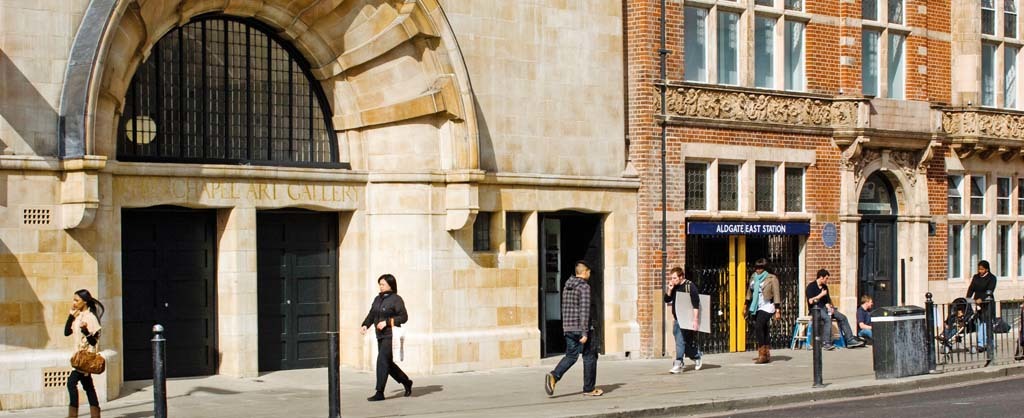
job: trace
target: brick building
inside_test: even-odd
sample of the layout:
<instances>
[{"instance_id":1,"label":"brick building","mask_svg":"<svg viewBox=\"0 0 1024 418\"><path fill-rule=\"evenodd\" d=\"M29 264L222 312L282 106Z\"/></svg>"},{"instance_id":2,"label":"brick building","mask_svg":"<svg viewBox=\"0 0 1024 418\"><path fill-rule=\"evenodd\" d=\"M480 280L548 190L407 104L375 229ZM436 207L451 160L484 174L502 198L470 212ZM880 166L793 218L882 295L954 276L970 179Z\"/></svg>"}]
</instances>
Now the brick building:
<instances>
[{"instance_id":1,"label":"brick building","mask_svg":"<svg viewBox=\"0 0 1024 418\"><path fill-rule=\"evenodd\" d=\"M663 350L661 287L661 123L667 126L667 267L685 264L687 272L713 299L712 336L704 342L706 351L743 351L746 338L740 313L750 262L767 257L783 282L783 320L774 325L775 345L787 345L795 317L807 314L801 293L820 267L831 271L833 300L852 318L859 295L873 294L877 305L922 304L927 290L942 302L964 293L978 260L989 259L1000 280L996 299L1020 298L1024 292L1024 161L1021 157L1024 121L1018 84L1022 29L1016 2L899 0L705 0L667 1L667 98L663 117L659 94L659 0L626 2L627 114L629 157L641 178L638 219L641 345L643 354L658 356Z\"/></svg>"}]
</instances>

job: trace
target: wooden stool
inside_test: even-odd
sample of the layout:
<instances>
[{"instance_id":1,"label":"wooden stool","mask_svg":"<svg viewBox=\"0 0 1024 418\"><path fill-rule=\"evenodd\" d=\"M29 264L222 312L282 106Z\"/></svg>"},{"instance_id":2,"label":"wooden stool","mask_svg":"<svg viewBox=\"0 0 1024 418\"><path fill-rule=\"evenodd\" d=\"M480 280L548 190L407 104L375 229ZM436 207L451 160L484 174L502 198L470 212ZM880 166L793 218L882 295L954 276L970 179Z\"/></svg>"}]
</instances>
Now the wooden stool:
<instances>
[{"instance_id":1,"label":"wooden stool","mask_svg":"<svg viewBox=\"0 0 1024 418\"><path fill-rule=\"evenodd\" d=\"M805 346L810 347L809 341L807 333L811 317L808 316L797 317L797 322L795 323L791 341L791 349L802 348Z\"/></svg>"}]
</instances>

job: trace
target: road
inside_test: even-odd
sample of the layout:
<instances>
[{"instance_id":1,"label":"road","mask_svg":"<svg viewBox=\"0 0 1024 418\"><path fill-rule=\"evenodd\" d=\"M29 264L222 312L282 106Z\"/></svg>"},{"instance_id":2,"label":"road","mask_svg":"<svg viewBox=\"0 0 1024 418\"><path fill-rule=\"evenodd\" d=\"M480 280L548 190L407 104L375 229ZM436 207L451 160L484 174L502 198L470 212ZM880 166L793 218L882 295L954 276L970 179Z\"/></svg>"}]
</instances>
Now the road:
<instances>
[{"instance_id":1,"label":"road","mask_svg":"<svg viewBox=\"0 0 1024 418\"><path fill-rule=\"evenodd\" d=\"M768 417L787 417L859 418L868 417L918 418L952 417L957 416L980 418L990 417L994 418L1017 417L1024 417L1024 396L1021 396L1021 389L1024 385L1024 376L995 380L973 385L948 386L936 389L917 391L889 396L864 397L832 402L823 402L795 407L782 407L767 409L740 411L726 414L703 415L703 417L763 418Z\"/></svg>"}]
</instances>

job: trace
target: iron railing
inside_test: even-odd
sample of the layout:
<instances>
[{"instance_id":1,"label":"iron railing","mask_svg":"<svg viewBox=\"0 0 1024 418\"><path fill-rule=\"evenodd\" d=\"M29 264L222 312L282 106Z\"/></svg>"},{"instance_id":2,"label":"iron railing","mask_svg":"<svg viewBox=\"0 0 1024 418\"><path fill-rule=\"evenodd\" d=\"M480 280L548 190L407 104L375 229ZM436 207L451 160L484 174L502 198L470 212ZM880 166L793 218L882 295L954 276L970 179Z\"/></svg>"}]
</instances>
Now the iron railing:
<instances>
[{"instance_id":1,"label":"iron railing","mask_svg":"<svg viewBox=\"0 0 1024 418\"><path fill-rule=\"evenodd\" d=\"M933 303L930 292L926 297L926 310L930 310L931 325L929 339L929 349L933 350L937 371L954 371L1010 363L1021 360L1022 303L1018 300L992 301L978 304L973 301L959 300L943 304Z\"/></svg>"}]
</instances>

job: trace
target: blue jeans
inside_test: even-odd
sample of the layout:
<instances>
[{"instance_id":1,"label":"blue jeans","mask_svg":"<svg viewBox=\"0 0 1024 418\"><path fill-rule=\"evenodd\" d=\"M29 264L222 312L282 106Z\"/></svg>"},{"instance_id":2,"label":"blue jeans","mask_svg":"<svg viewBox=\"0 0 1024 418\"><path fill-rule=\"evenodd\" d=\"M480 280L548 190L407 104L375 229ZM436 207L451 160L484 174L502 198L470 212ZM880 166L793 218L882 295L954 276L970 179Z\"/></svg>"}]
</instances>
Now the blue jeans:
<instances>
[{"instance_id":1,"label":"blue jeans","mask_svg":"<svg viewBox=\"0 0 1024 418\"><path fill-rule=\"evenodd\" d=\"M872 330L870 329L862 329L858 332L858 336L863 337L868 339L872 339Z\"/></svg>"},{"instance_id":2,"label":"blue jeans","mask_svg":"<svg viewBox=\"0 0 1024 418\"><path fill-rule=\"evenodd\" d=\"M556 381L560 381L564 375L576 362L581 353L583 356L583 382L583 392L590 392L595 389L596 379L596 367L598 356L597 344L593 339L593 332L588 333L588 338L586 343L581 344L579 340L583 337L581 332L565 332L566 344L566 352L563 358L559 362L551 373L554 377Z\"/></svg>"},{"instance_id":3,"label":"blue jeans","mask_svg":"<svg viewBox=\"0 0 1024 418\"><path fill-rule=\"evenodd\" d=\"M977 323L977 334L978 346L986 346L987 332L987 323L985 320L979 319Z\"/></svg>"},{"instance_id":4,"label":"blue jeans","mask_svg":"<svg viewBox=\"0 0 1024 418\"><path fill-rule=\"evenodd\" d=\"M682 362L684 360L684 356L694 360L700 359L702 355L696 343L695 331L681 329L677 321L673 321L673 334L675 342L676 361Z\"/></svg>"}]
</instances>

